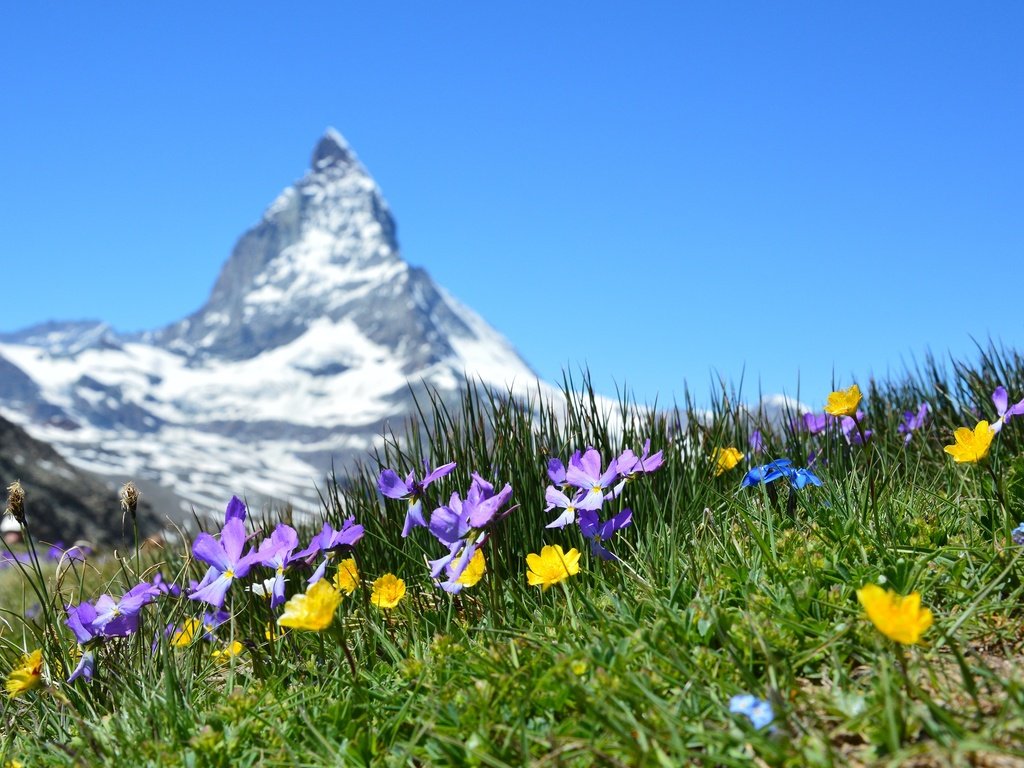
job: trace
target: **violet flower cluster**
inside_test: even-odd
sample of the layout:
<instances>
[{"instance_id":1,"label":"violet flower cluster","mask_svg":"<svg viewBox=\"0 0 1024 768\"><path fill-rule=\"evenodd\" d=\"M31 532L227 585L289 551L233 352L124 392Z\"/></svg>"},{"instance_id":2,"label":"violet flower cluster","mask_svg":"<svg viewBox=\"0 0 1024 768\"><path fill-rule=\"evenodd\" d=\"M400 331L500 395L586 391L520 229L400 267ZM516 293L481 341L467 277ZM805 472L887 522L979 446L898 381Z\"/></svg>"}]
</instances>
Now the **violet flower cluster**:
<instances>
[{"instance_id":1,"label":"violet flower cluster","mask_svg":"<svg viewBox=\"0 0 1024 768\"><path fill-rule=\"evenodd\" d=\"M493 484L476 472L472 473L470 486L464 498L457 492L452 493L447 504L439 506L430 513L429 518L424 515L423 506L427 486L452 472L456 468L456 463L449 463L432 470L425 464L425 476L419 481L412 472L403 480L392 469L383 469L378 480L378 488L386 498L409 501L402 533L406 538L415 527L425 527L447 550L447 554L429 562L431 576L439 587L450 593L458 593L462 588L459 579L477 551L482 547L492 533L493 525L513 510L501 510L512 497L512 486L507 483L497 492Z\"/></svg>"},{"instance_id":2,"label":"violet flower cluster","mask_svg":"<svg viewBox=\"0 0 1024 768\"><path fill-rule=\"evenodd\" d=\"M604 466L600 453L592 447L574 453L566 466L557 458L551 458L548 463L548 476L552 483L545 490L546 511L561 510L560 514L545 527L562 528L576 521L582 534L590 542L592 554L606 560L619 559L602 544L612 538L614 534L632 524L632 511L626 507L603 521L599 512L607 501L618 499L627 483L659 469L664 463L663 451L650 454L650 440L646 440L640 457L628 448Z\"/></svg>"},{"instance_id":3,"label":"violet flower cluster","mask_svg":"<svg viewBox=\"0 0 1024 768\"><path fill-rule=\"evenodd\" d=\"M101 595L94 603L83 602L76 606L70 605L65 606L67 617L65 622L82 648L82 657L70 676L68 683L80 677L91 681L95 668L94 647L111 638L125 637L138 631L140 612L144 606L154 601L160 594L159 588L148 582L141 582L117 600L108 594Z\"/></svg>"},{"instance_id":4,"label":"violet flower cluster","mask_svg":"<svg viewBox=\"0 0 1024 768\"><path fill-rule=\"evenodd\" d=\"M249 587L253 592L269 594L272 609L285 603L287 574L294 569L310 570L316 560L321 560L308 583L322 579L328 561L339 549L352 547L363 537L364 529L349 517L337 531L327 522L306 548L300 551L297 531L284 523L277 525L269 536L253 546L250 542L257 536L246 532L247 509L240 499L233 497L227 506L221 530L215 534L200 532L192 544L192 557L208 566L205 576L187 591L188 599L210 605L200 620L189 620L187 633L213 640L214 630L232 617L223 607L231 587L256 569L268 569L269 577ZM66 623L83 649L81 660L69 678L70 682L80 677L91 681L96 667L95 648L110 640L138 633L141 610L147 605L161 598L181 597L182 588L166 581L158 572L150 582L141 582L118 599L104 593L95 601L66 606ZM171 624L163 632L167 638L186 630ZM60 557L78 557L78 551L60 549Z\"/></svg>"}]
</instances>

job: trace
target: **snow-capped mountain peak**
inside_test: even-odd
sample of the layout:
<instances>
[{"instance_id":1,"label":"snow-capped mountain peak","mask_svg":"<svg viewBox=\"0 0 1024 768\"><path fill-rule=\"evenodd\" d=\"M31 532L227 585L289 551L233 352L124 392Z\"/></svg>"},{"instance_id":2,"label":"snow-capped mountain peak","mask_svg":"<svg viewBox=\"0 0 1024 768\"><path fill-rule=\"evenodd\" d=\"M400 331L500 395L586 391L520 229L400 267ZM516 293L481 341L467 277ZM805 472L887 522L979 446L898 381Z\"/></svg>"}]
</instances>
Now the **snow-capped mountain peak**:
<instances>
[{"instance_id":1,"label":"snow-capped mountain peak","mask_svg":"<svg viewBox=\"0 0 1024 768\"><path fill-rule=\"evenodd\" d=\"M308 171L279 195L253 227L243 234L224 265L206 303L191 315L162 329L133 336L120 336L103 323L49 324L0 338L0 364L22 372L16 392L0 383L0 410L41 439L54 443L75 464L101 472L156 481L194 502L218 504L235 492L285 499L315 499L315 484L332 465L364 453L379 437L383 423L411 413L409 382L455 393L466 374L487 384L529 386L537 378L509 343L483 320L437 286L423 269L410 266L401 256L391 213L376 183L339 133L330 128L317 142Z\"/></svg>"}]
</instances>

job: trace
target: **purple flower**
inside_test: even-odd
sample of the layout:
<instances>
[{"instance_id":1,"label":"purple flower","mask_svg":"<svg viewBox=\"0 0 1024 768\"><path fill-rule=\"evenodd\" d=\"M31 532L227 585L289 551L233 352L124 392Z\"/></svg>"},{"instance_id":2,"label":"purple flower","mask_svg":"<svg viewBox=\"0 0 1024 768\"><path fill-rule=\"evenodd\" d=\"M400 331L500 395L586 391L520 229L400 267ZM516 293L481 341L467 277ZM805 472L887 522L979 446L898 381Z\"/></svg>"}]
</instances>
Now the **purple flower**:
<instances>
[{"instance_id":1,"label":"purple flower","mask_svg":"<svg viewBox=\"0 0 1024 768\"><path fill-rule=\"evenodd\" d=\"M152 586L159 591L160 594L167 595L174 597L179 597L181 593L181 587L176 584L166 582L162 573L158 572L153 576Z\"/></svg>"},{"instance_id":2,"label":"purple flower","mask_svg":"<svg viewBox=\"0 0 1024 768\"><path fill-rule=\"evenodd\" d=\"M407 499L409 504L402 532L402 537L407 537L414 527L425 527L427 523L423 516L422 501L425 488L435 481L453 471L456 466L454 462L443 465L429 472L429 466L424 461L424 469L428 471L422 480L416 480L414 473L410 472L404 481L391 469L382 470L378 483L378 488L384 496L394 499Z\"/></svg>"},{"instance_id":3,"label":"purple flower","mask_svg":"<svg viewBox=\"0 0 1024 768\"><path fill-rule=\"evenodd\" d=\"M995 390L992 395L992 401L996 408L999 418L991 427L994 432L999 432L1004 424L1009 422L1013 416L1024 415L1024 399L1010 406L1006 389L1000 385Z\"/></svg>"},{"instance_id":4,"label":"purple flower","mask_svg":"<svg viewBox=\"0 0 1024 768\"><path fill-rule=\"evenodd\" d=\"M865 416L863 411L858 410L854 417L845 416L840 418L840 427L843 434L848 443L859 445L870 438L872 434L872 430L863 430L863 428L858 428L858 424L862 424Z\"/></svg>"},{"instance_id":5,"label":"purple flower","mask_svg":"<svg viewBox=\"0 0 1024 768\"><path fill-rule=\"evenodd\" d=\"M829 424L832 420L827 413L817 414L808 412L802 415L802 419L804 428L809 434L814 435L818 434L826 430Z\"/></svg>"},{"instance_id":6,"label":"purple flower","mask_svg":"<svg viewBox=\"0 0 1024 768\"><path fill-rule=\"evenodd\" d=\"M511 511L499 515L500 508L512 497L512 487L508 483L496 494L493 485L474 472L472 483L464 501L457 492L451 495L448 505L440 507L432 512L429 527L432 534L449 550L447 555L430 562L432 577L437 578L444 569L450 578L440 586L448 591L456 591L454 582L460 577L476 551L488 538L490 525Z\"/></svg>"},{"instance_id":7,"label":"purple flower","mask_svg":"<svg viewBox=\"0 0 1024 768\"><path fill-rule=\"evenodd\" d=\"M751 432L748 443L752 453L756 454L764 451L764 440L761 431L756 429Z\"/></svg>"},{"instance_id":8,"label":"purple flower","mask_svg":"<svg viewBox=\"0 0 1024 768\"><path fill-rule=\"evenodd\" d=\"M595 498L583 491L578 491L572 499L567 495L553 486L548 486L545 493L546 504L545 512L557 508L564 510L557 518L545 527L550 528L561 528L575 521L577 510L582 508L589 509L595 509L601 506L600 498Z\"/></svg>"},{"instance_id":9,"label":"purple flower","mask_svg":"<svg viewBox=\"0 0 1024 768\"><path fill-rule=\"evenodd\" d=\"M246 542L245 524L239 517L230 517L223 527L219 541L206 532L202 532L196 537L192 548L193 556L209 565L209 569L195 590L189 595L189 599L203 601L217 608L222 608L226 593L235 579L245 577L254 563L258 562L259 555L251 550L243 557L242 552Z\"/></svg>"},{"instance_id":10,"label":"purple flower","mask_svg":"<svg viewBox=\"0 0 1024 768\"><path fill-rule=\"evenodd\" d=\"M296 532L291 526L281 523L275 528L270 537L264 540L260 545L257 552L259 564L274 569L273 584L271 590L271 608L275 608L285 602L285 581L284 572L293 559L293 553L298 545L298 536Z\"/></svg>"},{"instance_id":11,"label":"purple flower","mask_svg":"<svg viewBox=\"0 0 1024 768\"><path fill-rule=\"evenodd\" d=\"M624 450L615 462L618 473L625 479L632 479L640 474L646 474L654 472L664 464L663 450L651 455L650 451L651 441L647 439L644 444L642 456L638 457L629 449Z\"/></svg>"},{"instance_id":12,"label":"purple flower","mask_svg":"<svg viewBox=\"0 0 1024 768\"><path fill-rule=\"evenodd\" d=\"M464 585L457 583L459 579L478 549L484 544L486 536L469 542L460 540L450 545L449 554L437 560L429 561L432 577L436 580L438 585L447 592L455 594L461 591ZM446 572L448 578L444 581L438 580L442 571Z\"/></svg>"},{"instance_id":13,"label":"purple flower","mask_svg":"<svg viewBox=\"0 0 1024 768\"><path fill-rule=\"evenodd\" d=\"M557 486L564 486L566 483L566 469L560 459L556 458L550 458L547 467L547 474L552 483Z\"/></svg>"},{"instance_id":14,"label":"purple flower","mask_svg":"<svg viewBox=\"0 0 1024 768\"><path fill-rule=\"evenodd\" d=\"M305 560L310 563L321 552L325 553L325 557L313 573L307 584L311 585L323 578L331 553L335 550L345 546L354 546L361 539L365 532L364 526L355 523L355 517L349 517L344 522L340 530L335 530L328 522L324 522L321 532L315 537L307 548L291 556L290 561Z\"/></svg>"},{"instance_id":15,"label":"purple flower","mask_svg":"<svg viewBox=\"0 0 1024 768\"><path fill-rule=\"evenodd\" d=\"M89 649L83 649L81 657L78 664L66 681L70 683L82 676L87 682L92 680L95 672L95 657L93 651Z\"/></svg>"},{"instance_id":16,"label":"purple flower","mask_svg":"<svg viewBox=\"0 0 1024 768\"><path fill-rule=\"evenodd\" d=\"M95 604L95 616L92 620L90 628L94 631L101 631L106 637L117 637L126 636L137 631L140 610L146 605L154 601L159 594L159 590L147 582L142 582L128 591L119 601L107 594L100 595Z\"/></svg>"},{"instance_id":17,"label":"purple flower","mask_svg":"<svg viewBox=\"0 0 1024 768\"><path fill-rule=\"evenodd\" d=\"M929 406L926 402L922 402L916 412L908 411L904 412L904 421L897 428L900 433L905 435L904 440L905 445L910 442L913 433L923 427L930 410Z\"/></svg>"},{"instance_id":18,"label":"purple flower","mask_svg":"<svg viewBox=\"0 0 1024 768\"><path fill-rule=\"evenodd\" d=\"M86 645L100 636L102 632L94 627L94 623L97 614L94 606L88 602L84 602L77 606L65 606L67 617L65 624L70 628L79 644Z\"/></svg>"},{"instance_id":19,"label":"purple flower","mask_svg":"<svg viewBox=\"0 0 1024 768\"><path fill-rule=\"evenodd\" d=\"M584 536L590 540L593 554L605 560L615 560L619 558L603 546L602 542L609 540L616 532L630 526L632 521L632 512L629 508L625 508L618 514L602 523L596 510L581 510L579 514L579 526Z\"/></svg>"},{"instance_id":20,"label":"purple flower","mask_svg":"<svg viewBox=\"0 0 1024 768\"><path fill-rule=\"evenodd\" d=\"M602 471L602 460L598 451L593 448L589 448L579 457L574 456L566 471L566 480L569 485L585 490L587 494L586 500L589 506L596 499L602 503L608 490L614 485L619 476L617 459L613 459L606 470Z\"/></svg>"}]
</instances>

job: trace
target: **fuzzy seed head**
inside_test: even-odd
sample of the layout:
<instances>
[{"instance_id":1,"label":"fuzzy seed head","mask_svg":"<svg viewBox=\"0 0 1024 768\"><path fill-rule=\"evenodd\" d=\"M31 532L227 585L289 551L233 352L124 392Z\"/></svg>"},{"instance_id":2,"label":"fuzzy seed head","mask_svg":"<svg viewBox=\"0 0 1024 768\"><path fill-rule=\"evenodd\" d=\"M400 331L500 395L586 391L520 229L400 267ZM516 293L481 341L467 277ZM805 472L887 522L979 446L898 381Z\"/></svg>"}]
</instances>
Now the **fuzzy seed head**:
<instances>
[{"instance_id":1,"label":"fuzzy seed head","mask_svg":"<svg viewBox=\"0 0 1024 768\"><path fill-rule=\"evenodd\" d=\"M25 492L20 481L16 481L7 487L8 495L6 512L14 517L20 525L24 526L26 521L24 508L25 498Z\"/></svg>"}]
</instances>

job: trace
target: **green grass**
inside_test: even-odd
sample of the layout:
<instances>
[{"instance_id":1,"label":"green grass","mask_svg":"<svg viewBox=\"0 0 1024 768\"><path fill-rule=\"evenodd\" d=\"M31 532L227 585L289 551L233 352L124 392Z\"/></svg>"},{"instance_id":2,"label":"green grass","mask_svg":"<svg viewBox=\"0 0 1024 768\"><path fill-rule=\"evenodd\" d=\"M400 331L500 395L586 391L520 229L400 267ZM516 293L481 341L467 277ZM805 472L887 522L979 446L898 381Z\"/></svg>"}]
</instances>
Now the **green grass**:
<instances>
[{"instance_id":1,"label":"green grass","mask_svg":"<svg viewBox=\"0 0 1024 768\"><path fill-rule=\"evenodd\" d=\"M817 437L767 424L741 407L743 393L723 389L708 413L692 406L653 413L622 400L611 420L587 382L566 382L566 411L473 391L454 409L430 399L404 435L390 437L374 462L327 489L324 514L334 523L352 514L368 531L354 552L365 584L342 604L331 630L265 639L269 605L236 586L227 599L234 618L218 630L219 642L242 639L247 650L229 664L211 659L212 643L172 649L162 630L200 612L196 602L167 598L145 609L141 633L100 647L95 681L63 683L76 659L74 638L61 624L63 604L134 584L135 556L33 577L9 569L0 575L0 589L10 625L0 637L8 670L24 650L43 647L51 683L3 704L3 758L28 765L307 766L330 765L752 765L847 765L868 764L973 765L997 758L1024 765L1024 678L1021 674L1024 550L1010 543L1010 529L1024 518L1024 419L1005 426L984 465L955 465L943 451L955 428L995 416L988 396L999 382L1018 400L1024 393L1024 361L1014 352L989 347L971 365L955 362L946 370L931 359L902 380L862 383L872 438L866 447L850 445L837 433ZM514 508L485 546L489 572L478 585L453 598L431 585L423 559L441 556L441 547L423 528L402 540L403 502L384 501L375 489L380 467L419 471L423 459L458 462L457 471L430 487L428 510L468 487L472 470L514 487ZM607 458L648 439L667 456L662 470L629 483L620 502L634 509L634 524L610 545L624 562L608 563L592 558L577 529L545 530L546 460L592 444ZM754 426L766 431L766 459L788 457L802 467L812 448L828 463L815 467L825 486L803 489L788 503L788 487L739 489L747 463L717 478L710 457L715 447L745 446ZM856 588L881 580L900 593L919 592L936 620L919 645L899 647L875 630L855 598ZM525 555L553 543L583 550L581 573L544 592L526 585ZM145 555L142 567L183 583L203 574L184 545ZM775 728L759 730L728 711L729 697L746 691L772 702ZM406 579L410 592L394 611L382 612L369 603L369 583L387 571ZM906 447L896 426L921 401L930 402L933 418ZM19 619L40 588L48 609L31 622ZM279 519L268 510L259 523L267 533Z\"/></svg>"}]
</instances>

